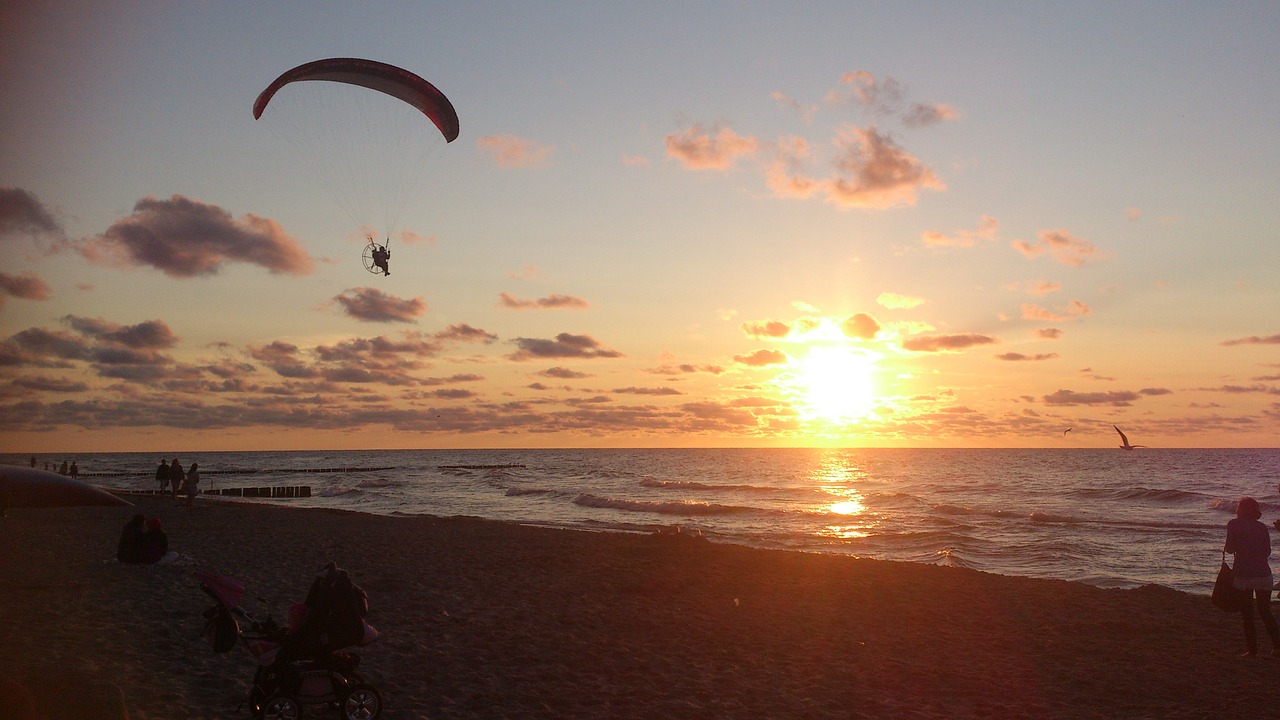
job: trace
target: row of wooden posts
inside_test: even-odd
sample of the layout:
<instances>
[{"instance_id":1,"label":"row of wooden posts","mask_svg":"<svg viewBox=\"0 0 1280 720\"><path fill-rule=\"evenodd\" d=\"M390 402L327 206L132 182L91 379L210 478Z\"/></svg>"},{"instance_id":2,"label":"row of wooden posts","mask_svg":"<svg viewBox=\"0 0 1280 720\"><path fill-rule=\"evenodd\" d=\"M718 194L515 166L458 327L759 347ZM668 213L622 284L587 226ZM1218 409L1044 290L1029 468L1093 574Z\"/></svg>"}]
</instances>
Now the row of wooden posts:
<instances>
[{"instance_id":1,"label":"row of wooden posts","mask_svg":"<svg viewBox=\"0 0 1280 720\"><path fill-rule=\"evenodd\" d=\"M312 490L310 486L269 486L267 487L219 488L205 491L205 494L225 496L269 498L311 498Z\"/></svg>"}]
</instances>

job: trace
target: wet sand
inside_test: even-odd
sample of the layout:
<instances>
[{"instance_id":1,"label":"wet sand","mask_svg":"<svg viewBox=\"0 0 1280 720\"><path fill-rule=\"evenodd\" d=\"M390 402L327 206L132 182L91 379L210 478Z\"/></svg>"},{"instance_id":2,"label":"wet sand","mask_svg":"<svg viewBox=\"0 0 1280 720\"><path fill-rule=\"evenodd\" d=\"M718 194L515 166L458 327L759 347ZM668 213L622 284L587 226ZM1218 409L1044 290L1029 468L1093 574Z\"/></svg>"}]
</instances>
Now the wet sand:
<instances>
[{"instance_id":1,"label":"wet sand","mask_svg":"<svg viewBox=\"0 0 1280 720\"><path fill-rule=\"evenodd\" d=\"M209 570L247 581L246 609L283 619L288 603L302 600L316 571L333 559L370 593L370 622L381 632L379 642L360 650L365 674L383 693L386 719L433 718L1148 718L1277 717L1280 667L1263 635L1260 658L1244 658L1239 618L1213 609L1206 595L1216 568L1205 568L1206 596L1161 589L1107 590L1060 581L1006 577L961 569L744 548L670 537L561 531L461 518L392 517L203 501L191 510L166 499L134 497L134 508L12 509L0 522L0 675L22 681L52 711L94 688L99 716L111 717L111 698L119 698L131 719L232 718L252 679L254 661L242 646L219 656L198 636L211 600L199 590L194 570ZM124 566L113 559L120 528L136 512L162 517L179 562L164 566ZM309 717L338 717L320 706Z\"/></svg>"}]
</instances>

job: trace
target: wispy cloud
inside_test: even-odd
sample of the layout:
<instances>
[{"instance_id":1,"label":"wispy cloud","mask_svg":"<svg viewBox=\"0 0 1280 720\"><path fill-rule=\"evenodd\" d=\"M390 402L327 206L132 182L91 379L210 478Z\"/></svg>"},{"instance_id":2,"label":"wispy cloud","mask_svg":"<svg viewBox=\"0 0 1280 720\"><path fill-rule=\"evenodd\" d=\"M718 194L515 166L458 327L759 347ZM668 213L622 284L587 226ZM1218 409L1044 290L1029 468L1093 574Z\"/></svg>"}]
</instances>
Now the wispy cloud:
<instances>
[{"instance_id":1,"label":"wispy cloud","mask_svg":"<svg viewBox=\"0 0 1280 720\"><path fill-rule=\"evenodd\" d=\"M1038 231L1039 242L1033 244L1020 240L1013 241L1012 246L1027 257L1034 257L1047 253L1057 262L1074 267L1080 267L1102 256L1100 251L1091 242L1071 235L1066 229Z\"/></svg>"},{"instance_id":2,"label":"wispy cloud","mask_svg":"<svg viewBox=\"0 0 1280 720\"><path fill-rule=\"evenodd\" d=\"M1010 352L996 355L995 357L1000 360L1017 362L1022 361L1042 361L1056 359L1060 356L1056 353L1045 353L1030 355L1014 352Z\"/></svg>"},{"instance_id":3,"label":"wispy cloud","mask_svg":"<svg viewBox=\"0 0 1280 720\"><path fill-rule=\"evenodd\" d=\"M1088 305L1078 300L1073 300L1067 306L1054 310L1043 308L1033 303L1024 303L1021 307L1022 318L1058 322L1090 315L1092 312Z\"/></svg>"},{"instance_id":4,"label":"wispy cloud","mask_svg":"<svg viewBox=\"0 0 1280 720\"><path fill-rule=\"evenodd\" d=\"M62 236L63 229L51 210L44 205L35 195L21 188L7 186L0 188L0 237L11 236Z\"/></svg>"},{"instance_id":5,"label":"wispy cloud","mask_svg":"<svg viewBox=\"0 0 1280 720\"><path fill-rule=\"evenodd\" d=\"M916 336L904 339L902 346L906 350L917 352L937 352L960 351L976 346L997 343L997 339L987 335L975 333L961 333L957 334L937 334Z\"/></svg>"},{"instance_id":6,"label":"wispy cloud","mask_svg":"<svg viewBox=\"0 0 1280 720\"><path fill-rule=\"evenodd\" d=\"M917 307L925 303L923 298L890 292L884 292L877 295L876 302L887 309L909 309Z\"/></svg>"},{"instance_id":7,"label":"wispy cloud","mask_svg":"<svg viewBox=\"0 0 1280 720\"><path fill-rule=\"evenodd\" d=\"M1168 394L1172 391L1162 388L1147 388L1139 391L1076 392L1071 390L1061 389L1051 394L1043 396L1042 400L1046 405L1063 406L1092 405L1108 405L1118 407L1126 407L1144 396Z\"/></svg>"},{"instance_id":8,"label":"wispy cloud","mask_svg":"<svg viewBox=\"0 0 1280 720\"><path fill-rule=\"evenodd\" d=\"M932 247L948 246L953 247L971 247L979 240L993 240L999 228L999 223L997 219L985 214L980 217L978 228L974 230L961 230L949 235L930 230L923 233L921 238L925 245Z\"/></svg>"},{"instance_id":9,"label":"wispy cloud","mask_svg":"<svg viewBox=\"0 0 1280 720\"><path fill-rule=\"evenodd\" d=\"M560 294L554 294L533 300L517 298L507 293L501 292L498 307L521 310L526 309L589 309L589 303L585 300L575 296Z\"/></svg>"},{"instance_id":10,"label":"wispy cloud","mask_svg":"<svg viewBox=\"0 0 1280 720\"><path fill-rule=\"evenodd\" d=\"M521 168L546 166L555 150L555 147L512 135L504 134L481 137L476 142L476 148L489 155L499 167Z\"/></svg>"},{"instance_id":11,"label":"wispy cloud","mask_svg":"<svg viewBox=\"0 0 1280 720\"><path fill-rule=\"evenodd\" d=\"M699 123L679 132L666 135L665 142L667 155L678 160L687 168L695 170L726 170L732 168L740 157L755 155L761 144L756 138L739 135L729 127L705 128Z\"/></svg>"},{"instance_id":12,"label":"wispy cloud","mask_svg":"<svg viewBox=\"0 0 1280 720\"><path fill-rule=\"evenodd\" d=\"M1265 337L1257 336L1251 336L1223 341L1220 345L1227 346L1249 345L1266 344L1280 344L1280 334Z\"/></svg>"}]
</instances>

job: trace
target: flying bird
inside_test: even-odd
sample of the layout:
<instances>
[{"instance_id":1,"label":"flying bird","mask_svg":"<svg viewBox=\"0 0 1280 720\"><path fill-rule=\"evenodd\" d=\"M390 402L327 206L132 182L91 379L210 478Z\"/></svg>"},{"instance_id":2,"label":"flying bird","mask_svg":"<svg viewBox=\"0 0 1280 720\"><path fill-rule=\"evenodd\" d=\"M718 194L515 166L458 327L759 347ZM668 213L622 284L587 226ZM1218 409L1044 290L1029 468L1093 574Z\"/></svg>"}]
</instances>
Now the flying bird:
<instances>
[{"instance_id":1,"label":"flying bird","mask_svg":"<svg viewBox=\"0 0 1280 720\"><path fill-rule=\"evenodd\" d=\"M1067 433L1071 432L1072 428L1068 428L1063 431L1063 436L1065 437Z\"/></svg>"},{"instance_id":2,"label":"flying bird","mask_svg":"<svg viewBox=\"0 0 1280 720\"><path fill-rule=\"evenodd\" d=\"M1132 450L1136 448L1145 448L1145 445L1131 445L1126 436L1118 427L1113 425L1113 427L1120 436L1123 444L1119 448L1125 450Z\"/></svg>"}]
</instances>

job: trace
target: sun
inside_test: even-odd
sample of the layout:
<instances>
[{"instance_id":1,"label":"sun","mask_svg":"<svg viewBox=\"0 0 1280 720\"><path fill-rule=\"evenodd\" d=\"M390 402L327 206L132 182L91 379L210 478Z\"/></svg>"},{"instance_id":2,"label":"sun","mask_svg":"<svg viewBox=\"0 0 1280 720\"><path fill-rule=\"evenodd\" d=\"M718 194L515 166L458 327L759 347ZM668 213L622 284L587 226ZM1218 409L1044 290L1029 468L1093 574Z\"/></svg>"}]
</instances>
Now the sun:
<instances>
[{"instance_id":1,"label":"sun","mask_svg":"<svg viewBox=\"0 0 1280 720\"><path fill-rule=\"evenodd\" d=\"M794 375L789 381L797 397L800 412L803 416L832 423L847 423L859 420L869 415L876 405L877 396L874 380L875 370L874 359L867 354L839 346L816 346L811 348L807 356L794 362Z\"/></svg>"}]
</instances>

